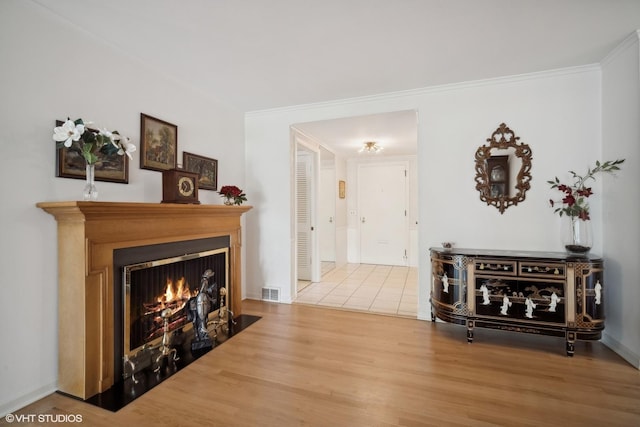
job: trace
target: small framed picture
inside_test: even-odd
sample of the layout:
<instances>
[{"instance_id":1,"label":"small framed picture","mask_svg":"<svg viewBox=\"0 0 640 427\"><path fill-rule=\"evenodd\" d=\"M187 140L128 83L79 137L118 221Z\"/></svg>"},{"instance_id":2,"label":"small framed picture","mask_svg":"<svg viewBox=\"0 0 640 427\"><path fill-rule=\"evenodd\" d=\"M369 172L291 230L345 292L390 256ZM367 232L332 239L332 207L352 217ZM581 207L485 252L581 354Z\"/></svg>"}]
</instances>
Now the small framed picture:
<instances>
[{"instance_id":1,"label":"small framed picture","mask_svg":"<svg viewBox=\"0 0 640 427\"><path fill-rule=\"evenodd\" d=\"M217 190L217 182L218 160L187 152L183 152L183 169L190 172L194 172L199 174L199 178L198 185L199 189L210 190Z\"/></svg>"},{"instance_id":2,"label":"small framed picture","mask_svg":"<svg viewBox=\"0 0 640 427\"><path fill-rule=\"evenodd\" d=\"M140 168L161 171L175 169L177 164L177 126L162 120L141 113L140 160Z\"/></svg>"},{"instance_id":3,"label":"small framed picture","mask_svg":"<svg viewBox=\"0 0 640 427\"><path fill-rule=\"evenodd\" d=\"M95 181L103 181L128 184L129 160L128 156L124 155L114 155L108 156L101 152L97 152L98 160L95 165ZM79 149L66 148L62 147L56 149L56 177L80 179L86 179L86 162ZM55 126L61 126L65 122L57 120ZM92 131L97 133L96 129Z\"/></svg>"},{"instance_id":4,"label":"small framed picture","mask_svg":"<svg viewBox=\"0 0 640 427\"><path fill-rule=\"evenodd\" d=\"M339 190L338 195L339 193L339 198L344 199L346 196L346 184L344 180L339 180Z\"/></svg>"}]
</instances>

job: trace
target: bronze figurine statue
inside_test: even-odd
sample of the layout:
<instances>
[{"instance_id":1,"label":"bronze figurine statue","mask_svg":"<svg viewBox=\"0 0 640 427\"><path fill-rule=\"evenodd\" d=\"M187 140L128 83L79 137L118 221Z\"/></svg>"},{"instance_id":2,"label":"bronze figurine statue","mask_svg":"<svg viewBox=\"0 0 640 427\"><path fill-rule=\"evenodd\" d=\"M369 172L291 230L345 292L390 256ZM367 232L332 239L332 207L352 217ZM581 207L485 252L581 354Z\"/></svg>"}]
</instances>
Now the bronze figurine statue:
<instances>
[{"instance_id":1,"label":"bronze figurine statue","mask_svg":"<svg viewBox=\"0 0 640 427\"><path fill-rule=\"evenodd\" d=\"M208 323L208 314L217 302L217 284L214 280L210 285L209 279L213 277L214 273L211 269L207 269L202 276L200 289L198 293L195 297L190 298L187 304L187 319L193 323L194 337L191 346L192 351L207 348L213 348L213 343L209 335L207 327Z\"/></svg>"}]
</instances>

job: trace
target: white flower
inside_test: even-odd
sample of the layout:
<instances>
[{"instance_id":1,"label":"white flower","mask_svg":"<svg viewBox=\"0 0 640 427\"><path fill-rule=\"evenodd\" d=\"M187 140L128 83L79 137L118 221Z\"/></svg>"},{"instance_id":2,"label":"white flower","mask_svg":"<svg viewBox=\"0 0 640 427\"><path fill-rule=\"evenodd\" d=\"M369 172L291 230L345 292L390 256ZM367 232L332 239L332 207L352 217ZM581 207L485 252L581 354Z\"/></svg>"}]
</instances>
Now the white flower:
<instances>
[{"instance_id":1,"label":"white flower","mask_svg":"<svg viewBox=\"0 0 640 427\"><path fill-rule=\"evenodd\" d=\"M89 122L78 119L75 121L69 119L61 126L55 127L53 138L58 144L64 148L70 148L76 141L78 146L78 150L88 164L95 164L98 160L99 155L110 157L116 154L121 155L126 155L132 160L132 153L136 151L136 146L130 142L130 139L119 134L118 131L111 131L105 128L101 128L97 129L89 127Z\"/></svg>"},{"instance_id":2,"label":"white flower","mask_svg":"<svg viewBox=\"0 0 640 427\"><path fill-rule=\"evenodd\" d=\"M76 125L73 121L69 119L61 126L54 128L54 132L53 139L58 142L65 141L63 145L67 148L71 146L73 141L78 141L84 132L85 128L83 124Z\"/></svg>"},{"instance_id":3,"label":"white flower","mask_svg":"<svg viewBox=\"0 0 640 427\"><path fill-rule=\"evenodd\" d=\"M132 159L132 155L131 153L135 152L137 148L135 145L130 143L130 138L120 136L120 148L118 152L119 155L123 155L125 154L131 159Z\"/></svg>"},{"instance_id":4,"label":"white flower","mask_svg":"<svg viewBox=\"0 0 640 427\"><path fill-rule=\"evenodd\" d=\"M108 138L113 141L114 139L114 134L110 131L105 128L101 128L103 129L99 129L99 134L104 136Z\"/></svg>"},{"instance_id":5,"label":"white flower","mask_svg":"<svg viewBox=\"0 0 640 427\"><path fill-rule=\"evenodd\" d=\"M124 137L123 137L115 131L114 133L111 133L110 140L111 144L116 148L120 150L122 148L122 144L119 141L124 138L128 140L128 138ZM122 153L118 152L118 154L122 155Z\"/></svg>"}]
</instances>

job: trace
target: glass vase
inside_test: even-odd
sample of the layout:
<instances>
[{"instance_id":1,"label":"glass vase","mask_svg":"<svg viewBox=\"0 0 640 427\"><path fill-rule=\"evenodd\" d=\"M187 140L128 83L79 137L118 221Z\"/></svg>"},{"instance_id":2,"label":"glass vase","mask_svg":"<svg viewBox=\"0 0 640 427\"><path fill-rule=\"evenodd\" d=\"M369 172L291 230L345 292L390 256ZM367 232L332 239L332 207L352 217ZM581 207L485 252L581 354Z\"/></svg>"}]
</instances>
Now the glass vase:
<instances>
[{"instance_id":1,"label":"glass vase","mask_svg":"<svg viewBox=\"0 0 640 427\"><path fill-rule=\"evenodd\" d=\"M590 221L581 219L579 217L563 216L562 231L562 242L568 252L572 254L581 255L586 255L592 247L592 225Z\"/></svg>"},{"instance_id":2,"label":"glass vase","mask_svg":"<svg viewBox=\"0 0 640 427\"><path fill-rule=\"evenodd\" d=\"M97 189L95 185L95 164L91 164L87 163L86 166L86 183L83 192L83 201L96 201L98 198L98 193Z\"/></svg>"},{"instance_id":3,"label":"glass vase","mask_svg":"<svg viewBox=\"0 0 640 427\"><path fill-rule=\"evenodd\" d=\"M235 202L233 197L225 197L224 200L224 204L228 206L233 206Z\"/></svg>"}]
</instances>

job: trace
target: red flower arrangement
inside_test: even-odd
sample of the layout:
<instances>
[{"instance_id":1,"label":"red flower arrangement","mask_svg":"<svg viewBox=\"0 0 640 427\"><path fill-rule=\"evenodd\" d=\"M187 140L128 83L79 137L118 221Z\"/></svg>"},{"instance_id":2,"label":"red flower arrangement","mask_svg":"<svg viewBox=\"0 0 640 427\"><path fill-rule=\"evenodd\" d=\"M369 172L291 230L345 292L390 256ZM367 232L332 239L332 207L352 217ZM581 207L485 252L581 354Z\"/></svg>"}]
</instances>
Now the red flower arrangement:
<instances>
[{"instance_id":1,"label":"red flower arrangement","mask_svg":"<svg viewBox=\"0 0 640 427\"><path fill-rule=\"evenodd\" d=\"M219 194L225 198L225 205L240 205L247 200L245 193L241 189L236 186L224 186L220 188Z\"/></svg>"},{"instance_id":2,"label":"red flower arrangement","mask_svg":"<svg viewBox=\"0 0 640 427\"><path fill-rule=\"evenodd\" d=\"M589 213L589 207L587 200L593 193L591 188L586 186L586 181L590 179L595 179L595 174L601 172L611 173L620 169L618 166L623 163L625 159L602 162L597 161L594 170L588 167L587 172L584 176L577 175L574 171L569 171L575 181L572 186L560 183L559 179L555 176L555 180L548 181L552 189L556 188L565 194L561 201L549 200L551 207L554 207L556 203L563 203L561 207L556 208L554 212L559 213L560 217L564 214L571 217L576 217L582 220L590 220Z\"/></svg>"}]
</instances>

